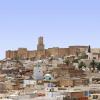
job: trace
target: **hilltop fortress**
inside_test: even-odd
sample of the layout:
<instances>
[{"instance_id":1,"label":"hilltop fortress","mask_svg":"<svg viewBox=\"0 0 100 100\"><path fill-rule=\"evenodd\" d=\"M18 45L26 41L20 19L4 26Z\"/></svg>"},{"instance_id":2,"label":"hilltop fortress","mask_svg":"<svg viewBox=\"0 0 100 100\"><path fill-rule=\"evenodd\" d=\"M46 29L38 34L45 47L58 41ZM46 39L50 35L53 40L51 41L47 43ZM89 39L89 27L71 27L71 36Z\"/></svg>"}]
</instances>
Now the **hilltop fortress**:
<instances>
[{"instance_id":1,"label":"hilltop fortress","mask_svg":"<svg viewBox=\"0 0 100 100\"><path fill-rule=\"evenodd\" d=\"M88 48L88 46L70 46L67 48L62 48L56 47L45 49L44 40L43 42L43 37L42 36L38 38L37 50L30 51L26 49L28 48L18 48L18 50L13 50L15 51L10 50L6 51L6 58L11 58L12 59L17 58L22 59L26 59L39 58L43 58L51 56L51 55L59 57L67 56L72 55L76 55L81 52L86 51Z\"/></svg>"}]
</instances>

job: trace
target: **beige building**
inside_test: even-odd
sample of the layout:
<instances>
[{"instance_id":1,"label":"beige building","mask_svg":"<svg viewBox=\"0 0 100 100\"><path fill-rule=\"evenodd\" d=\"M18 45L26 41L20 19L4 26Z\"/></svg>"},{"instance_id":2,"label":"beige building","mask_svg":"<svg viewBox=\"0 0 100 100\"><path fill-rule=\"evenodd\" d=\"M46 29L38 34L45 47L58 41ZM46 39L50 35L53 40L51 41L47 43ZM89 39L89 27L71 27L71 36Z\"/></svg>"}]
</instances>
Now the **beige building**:
<instances>
[{"instance_id":1,"label":"beige building","mask_svg":"<svg viewBox=\"0 0 100 100\"><path fill-rule=\"evenodd\" d=\"M17 50L13 50L15 51L10 50L6 51L6 58L10 58L13 59L18 58L23 59L38 58L48 57L52 55L60 57L71 55L76 55L80 52L86 51L88 48L88 46L70 46L67 48L62 48L56 47L45 49L45 46L43 41L43 37L39 37L37 46L37 50L30 51L26 49L28 48L20 48Z\"/></svg>"}]
</instances>

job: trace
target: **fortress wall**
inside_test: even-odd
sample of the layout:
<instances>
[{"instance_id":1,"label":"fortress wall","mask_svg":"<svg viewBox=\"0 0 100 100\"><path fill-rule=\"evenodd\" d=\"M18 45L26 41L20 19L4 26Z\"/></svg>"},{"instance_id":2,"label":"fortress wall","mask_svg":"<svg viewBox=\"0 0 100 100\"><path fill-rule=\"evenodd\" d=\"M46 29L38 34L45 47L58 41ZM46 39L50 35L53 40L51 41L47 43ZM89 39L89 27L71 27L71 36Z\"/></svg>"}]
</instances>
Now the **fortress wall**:
<instances>
[{"instance_id":1,"label":"fortress wall","mask_svg":"<svg viewBox=\"0 0 100 100\"><path fill-rule=\"evenodd\" d=\"M37 53L37 51L35 50L33 51L28 51L27 54L28 58L31 58L36 57Z\"/></svg>"},{"instance_id":2,"label":"fortress wall","mask_svg":"<svg viewBox=\"0 0 100 100\"><path fill-rule=\"evenodd\" d=\"M77 46L69 46L69 48L88 48L88 46L80 46L82 45L79 46L75 45Z\"/></svg>"},{"instance_id":3,"label":"fortress wall","mask_svg":"<svg viewBox=\"0 0 100 100\"><path fill-rule=\"evenodd\" d=\"M44 50L37 50L36 54L37 52L36 57L39 58L47 56L46 55L46 51Z\"/></svg>"},{"instance_id":4,"label":"fortress wall","mask_svg":"<svg viewBox=\"0 0 100 100\"><path fill-rule=\"evenodd\" d=\"M86 51L86 48L87 50L88 46L69 46L69 48L61 48L55 47L46 49L43 47L45 47L42 35L41 37L38 38L38 41L37 50L32 51L28 51L27 48L20 48L16 51L9 51L11 50L7 51L6 52L6 58L13 58L18 57L22 59L25 58L23 59L29 58L33 58L34 57L38 58L43 57L47 57L53 55L59 57L70 55L76 55L77 52L81 52Z\"/></svg>"},{"instance_id":5,"label":"fortress wall","mask_svg":"<svg viewBox=\"0 0 100 100\"><path fill-rule=\"evenodd\" d=\"M14 57L25 58L23 59L27 58L31 58L36 57L38 58L43 57L47 57L52 55L61 57L64 56L72 55L76 55L77 52L82 52L87 50L88 46L69 46L69 48L57 48L59 47L49 48L44 50L40 50L28 51L27 48L20 48L16 51L12 51L10 50L6 51L6 58L16 58Z\"/></svg>"},{"instance_id":6,"label":"fortress wall","mask_svg":"<svg viewBox=\"0 0 100 100\"><path fill-rule=\"evenodd\" d=\"M59 55L60 57L64 56L68 56L69 54L69 48L59 48Z\"/></svg>"},{"instance_id":7,"label":"fortress wall","mask_svg":"<svg viewBox=\"0 0 100 100\"><path fill-rule=\"evenodd\" d=\"M5 54L6 58L10 58L10 55L11 51L9 50L5 52L7 53Z\"/></svg>"},{"instance_id":8,"label":"fortress wall","mask_svg":"<svg viewBox=\"0 0 100 100\"><path fill-rule=\"evenodd\" d=\"M88 46L70 46L69 45L70 55L76 55L77 52L85 52L88 48Z\"/></svg>"},{"instance_id":9,"label":"fortress wall","mask_svg":"<svg viewBox=\"0 0 100 100\"><path fill-rule=\"evenodd\" d=\"M19 48L18 51L18 57L21 58L27 58L28 56L27 57L28 51L27 53L27 48Z\"/></svg>"},{"instance_id":10,"label":"fortress wall","mask_svg":"<svg viewBox=\"0 0 100 100\"><path fill-rule=\"evenodd\" d=\"M11 58L11 59L16 57L17 55L17 51L12 51L8 50L10 51L6 51L6 58Z\"/></svg>"},{"instance_id":11,"label":"fortress wall","mask_svg":"<svg viewBox=\"0 0 100 100\"><path fill-rule=\"evenodd\" d=\"M45 49L45 53L46 57L50 57L51 54L50 53L48 49Z\"/></svg>"},{"instance_id":12,"label":"fortress wall","mask_svg":"<svg viewBox=\"0 0 100 100\"><path fill-rule=\"evenodd\" d=\"M69 48L69 51L70 55L76 55L77 52L79 52L79 49L75 48Z\"/></svg>"},{"instance_id":13,"label":"fortress wall","mask_svg":"<svg viewBox=\"0 0 100 100\"><path fill-rule=\"evenodd\" d=\"M48 50L46 51L48 51L50 55L58 56L59 54L59 48L48 48Z\"/></svg>"}]
</instances>

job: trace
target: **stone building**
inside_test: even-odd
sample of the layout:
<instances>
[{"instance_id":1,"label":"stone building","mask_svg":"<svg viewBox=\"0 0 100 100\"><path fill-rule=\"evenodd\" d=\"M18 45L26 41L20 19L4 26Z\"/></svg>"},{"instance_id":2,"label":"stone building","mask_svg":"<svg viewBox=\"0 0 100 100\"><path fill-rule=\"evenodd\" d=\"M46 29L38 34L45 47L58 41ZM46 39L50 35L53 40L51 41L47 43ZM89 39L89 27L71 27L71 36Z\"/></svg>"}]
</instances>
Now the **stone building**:
<instances>
[{"instance_id":1,"label":"stone building","mask_svg":"<svg viewBox=\"0 0 100 100\"><path fill-rule=\"evenodd\" d=\"M54 78L54 79L58 81L60 87L61 87L65 86L63 87L73 86L71 87L75 86L84 85L88 85L88 79L84 77L86 77L86 73L85 75L84 71L75 69L71 64L69 66L65 64L59 64L57 68L54 68L51 72Z\"/></svg>"},{"instance_id":2,"label":"stone building","mask_svg":"<svg viewBox=\"0 0 100 100\"><path fill-rule=\"evenodd\" d=\"M17 58L21 59L25 59L38 58L48 57L52 55L59 57L67 56L72 55L76 55L81 52L86 51L88 48L88 46L70 46L67 48L62 48L56 47L45 49L45 46L43 42L43 37L39 37L37 46L37 50L30 51L26 49L28 48L20 48L17 50L10 50L6 51L6 58L16 59L14 58L19 59Z\"/></svg>"},{"instance_id":3,"label":"stone building","mask_svg":"<svg viewBox=\"0 0 100 100\"><path fill-rule=\"evenodd\" d=\"M43 37L39 37L37 46L37 50L44 50L44 48Z\"/></svg>"}]
</instances>

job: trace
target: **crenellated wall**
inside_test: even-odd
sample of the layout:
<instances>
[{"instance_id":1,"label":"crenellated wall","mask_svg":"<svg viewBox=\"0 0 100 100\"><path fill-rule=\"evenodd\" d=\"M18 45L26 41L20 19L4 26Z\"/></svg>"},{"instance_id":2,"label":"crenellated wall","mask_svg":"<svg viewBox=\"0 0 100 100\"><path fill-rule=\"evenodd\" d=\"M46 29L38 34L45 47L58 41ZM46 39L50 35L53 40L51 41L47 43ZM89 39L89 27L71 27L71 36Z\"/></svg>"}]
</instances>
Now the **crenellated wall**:
<instances>
[{"instance_id":1,"label":"crenellated wall","mask_svg":"<svg viewBox=\"0 0 100 100\"><path fill-rule=\"evenodd\" d=\"M46 57L51 56L51 55L59 57L71 55L76 55L77 52L81 52L85 51L88 47L89 46L69 46L69 48L57 48L59 47L50 48L42 50L38 50L28 51L27 48L19 48L19 49L15 51L11 51L11 50L6 51L6 58L16 58L16 57L24 59L28 58L37 57L35 58Z\"/></svg>"}]
</instances>

